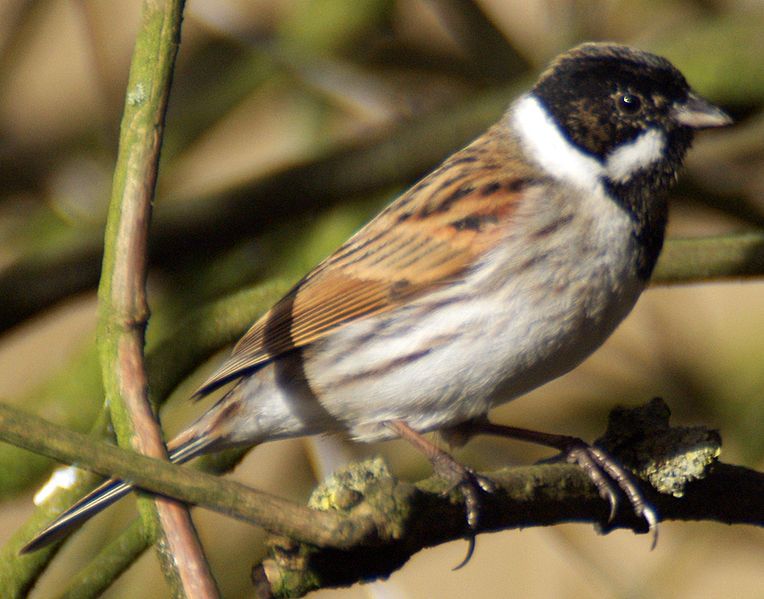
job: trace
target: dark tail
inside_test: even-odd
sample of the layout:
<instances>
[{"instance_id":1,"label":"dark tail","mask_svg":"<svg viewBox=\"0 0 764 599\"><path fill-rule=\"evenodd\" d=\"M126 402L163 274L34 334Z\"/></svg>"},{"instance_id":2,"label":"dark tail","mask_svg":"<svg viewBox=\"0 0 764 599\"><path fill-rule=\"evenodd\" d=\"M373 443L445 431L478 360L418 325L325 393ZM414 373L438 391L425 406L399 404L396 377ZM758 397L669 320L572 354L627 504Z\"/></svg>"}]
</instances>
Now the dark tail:
<instances>
[{"instance_id":1,"label":"dark tail","mask_svg":"<svg viewBox=\"0 0 764 599\"><path fill-rule=\"evenodd\" d=\"M20 553L23 554L38 550L62 538L90 518L129 493L133 488L131 484L117 479L109 479L74 504L60 515L21 549ZM203 453L210 446L210 442L200 438L190 440L170 449L169 458L172 463L183 463Z\"/></svg>"}]
</instances>

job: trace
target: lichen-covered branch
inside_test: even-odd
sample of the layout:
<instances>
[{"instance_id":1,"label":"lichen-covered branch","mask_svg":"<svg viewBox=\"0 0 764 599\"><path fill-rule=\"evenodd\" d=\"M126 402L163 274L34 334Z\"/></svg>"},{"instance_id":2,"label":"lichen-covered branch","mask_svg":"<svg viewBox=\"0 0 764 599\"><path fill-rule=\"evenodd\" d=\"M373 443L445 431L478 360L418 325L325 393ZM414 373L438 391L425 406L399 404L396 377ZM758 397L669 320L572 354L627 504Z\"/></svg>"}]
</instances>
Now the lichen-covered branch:
<instances>
[{"instance_id":1,"label":"lichen-covered branch","mask_svg":"<svg viewBox=\"0 0 764 599\"><path fill-rule=\"evenodd\" d=\"M382 536L349 549L323 548L299 543L282 535L271 535L269 546L271 555L255 568L253 575L258 597L299 597L315 589L342 586L388 576L421 549L471 535L458 494L440 495L446 490L443 482L433 478L418 484L412 494L410 486L395 480L380 460L353 465L331 477L313 493L311 504L316 508L349 514L372 512L374 521L388 523ZM669 409L662 400L653 400L641 408L612 410L607 433L596 443L617 457L644 481L643 487L661 520L713 520L725 523L764 525L764 473L717 462L721 444L717 432L700 427L669 427ZM591 522L601 531L622 527L646 533L646 523L631 512L625 500L613 521L607 522L608 508L582 469L567 463L549 463L527 467L509 468L487 474L499 486L496 492L483 496L478 532L483 532L569 522Z\"/></svg>"},{"instance_id":2,"label":"lichen-covered branch","mask_svg":"<svg viewBox=\"0 0 764 599\"><path fill-rule=\"evenodd\" d=\"M269 543L271 556L256 567L253 574L259 597L299 597L315 589L347 586L356 582L388 577L414 554L424 548L467 537L464 509L458 497L441 497L435 490L440 489L433 480L418 485L414 493L409 493L410 485L389 479L380 479L369 485L364 493L343 492L356 498L356 510L375 510L381 502L395 507L389 520L397 524L386 539L358 545L347 550L317 547L298 543L284 536L271 536ZM559 463L507 469L487 474L499 487L497 492L483 499L479 532L547 526L565 522L592 522L599 530L621 528L645 532L644 522L635 519L624 503L614 521L606 525L608 508L582 471L574 465ZM648 494L662 520L712 520L725 523L764 525L764 474L738 466L717 463L709 467L704 479L689 483L681 498L655 493ZM396 498L406 498L400 504L395 503Z\"/></svg>"},{"instance_id":3,"label":"lichen-covered branch","mask_svg":"<svg viewBox=\"0 0 764 599\"><path fill-rule=\"evenodd\" d=\"M273 556L264 562L258 573L260 583L282 596L297 596L318 587L345 585L360 579L387 576L421 548L464 537L469 533L460 496L455 492L443 496L444 482L434 477L416 485L396 480L378 460L357 465L328 479L314 494L308 508L222 480L100 444L0 405L0 437L64 461L78 459L89 468L134 480L141 486L259 524L276 534L270 542ZM764 474L716 461L721 446L718 434L700 427L668 427L668 407L655 400L642 409L613 411L608 431L599 443L658 491L644 487L662 520L706 520L764 525ZM497 492L483 497L479 532L583 520L605 526L609 509L581 469L563 462L505 469L486 474L500 486ZM129 562L124 553L137 554L151 541L151 532L138 543L132 526L127 537L106 548L95 563L118 565L109 570L115 577ZM624 506L609 527L627 527L641 532L646 526ZM92 584L85 575L78 584ZM105 576L97 584L107 585Z\"/></svg>"}]
</instances>

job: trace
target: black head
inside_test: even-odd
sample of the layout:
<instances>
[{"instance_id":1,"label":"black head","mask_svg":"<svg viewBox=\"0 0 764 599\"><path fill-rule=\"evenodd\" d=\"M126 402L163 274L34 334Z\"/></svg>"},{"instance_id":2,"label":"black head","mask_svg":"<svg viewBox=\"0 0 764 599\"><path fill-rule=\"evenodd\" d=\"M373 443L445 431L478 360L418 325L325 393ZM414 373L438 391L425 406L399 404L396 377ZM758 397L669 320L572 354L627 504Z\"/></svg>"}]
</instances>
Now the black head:
<instances>
[{"instance_id":1,"label":"black head","mask_svg":"<svg viewBox=\"0 0 764 599\"><path fill-rule=\"evenodd\" d=\"M564 133L577 147L602 161L617 148L633 140L648 129L659 129L667 136L666 157L674 169L678 167L691 143L694 130L728 124L730 120L723 112L693 93L684 77L668 60L650 53L625 46L607 43L585 43L562 55L544 72L533 90L560 125Z\"/></svg>"},{"instance_id":2,"label":"black head","mask_svg":"<svg viewBox=\"0 0 764 599\"><path fill-rule=\"evenodd\" d=\"M614 44L586 43L558 57L542 75L532 92L554 120L563 136L585 155L598 161L600 182L613 198L631 215L640 250L637 260L638 273L646 280L651 273L662 245L668 208L663 193L674 181L696 130L726 125L732 122L726 114L693 92L682 74L667 59L633 48Z\"/></svg>"}]
</instances>

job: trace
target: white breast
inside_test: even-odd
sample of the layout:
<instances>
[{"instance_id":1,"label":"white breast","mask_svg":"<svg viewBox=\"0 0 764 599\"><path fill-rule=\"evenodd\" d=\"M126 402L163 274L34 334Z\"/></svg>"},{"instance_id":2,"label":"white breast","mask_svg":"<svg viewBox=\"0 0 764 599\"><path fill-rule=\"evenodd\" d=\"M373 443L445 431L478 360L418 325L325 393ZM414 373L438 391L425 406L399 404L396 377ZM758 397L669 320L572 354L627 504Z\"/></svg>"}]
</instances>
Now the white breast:
<instances>
[{"instance_id":1,"label":"white breast","mask_svg":"<svg viewBox=\"0 0 764 599\"><path fill-rule=\"evenodd\" d=\"M643 286L635 273L632 225L624 211L602 194L584 194L577 204L558 191L523 205L505 242L486 258L459 287L430 294L397 311L354 323L328 338L306 362L308 378L325 409L344 421L358 439L370 440L389 436L381 421L401 418L418 430L433 430L484 414L494 405L510 400L570 370L599 346L632 308ZM454 292L470 299L451 303L444 302ZM556 230L553 223L564 221Z\"/></svg>"},{"instance_id":2,"label":"white breast","mask_svg":"<svg viewBox=\"0 0 764 599\"><path fill-rule=\"evenodd\" d=\"M420 432L442 428L486 413L495 404L508 401L572 369L600 345L631 310L644 285L636 274L635 258L637 251L632 222L624 210L606 195L601 181L608 168L622 175L633 165L645 163L657 140L638 143L603 164L570 145L531 95L520 100L509 114L530 158L558 178L559 183L540 187L518 207L504 241L460 283L432 292L391 312L354 322L312 345L293 358L285 357L278 362L302 361L293 368L304 371L310 386L281 383L271 364L246 383L257 405L251 426L265 436L289 436L331 429L333 421L365 442L391 436L383 421L401 419Z\"/></svg>"}]
</instances>

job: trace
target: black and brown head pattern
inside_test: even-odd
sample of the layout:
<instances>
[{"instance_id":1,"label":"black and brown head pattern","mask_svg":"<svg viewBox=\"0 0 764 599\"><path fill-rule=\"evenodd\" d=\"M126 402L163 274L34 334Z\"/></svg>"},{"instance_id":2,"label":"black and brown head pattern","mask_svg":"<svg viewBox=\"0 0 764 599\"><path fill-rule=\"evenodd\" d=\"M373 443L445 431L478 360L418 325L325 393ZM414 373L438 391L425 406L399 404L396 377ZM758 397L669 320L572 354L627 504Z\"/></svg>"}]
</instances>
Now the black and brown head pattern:
<instances>
[{"instance_id":1,"label":"black and brown head pattern","mask_svg":"<svg viewBox=\"0 0 764 599\"><path fill-rule=\"evenodd\" d=\"M577 47L561 56L544 72L533 90L560 125L563 132L577 147L602 160L616 148L632 140L650 128L659 128L670 138L667 145L675 155L667 156L673 164L680 162L693 138L689 129L677 125L671 118L671 108L674 103L685 101L691 89L681 73L666 59L643 51L619 45L590 43Z\"/></svg>"}]
</instances>

